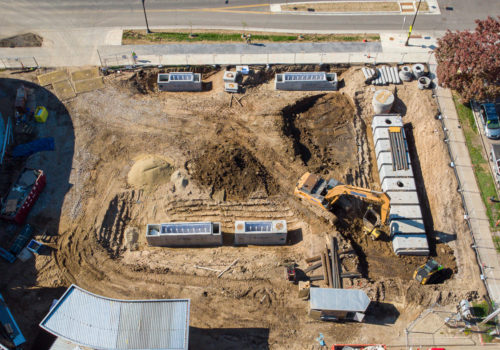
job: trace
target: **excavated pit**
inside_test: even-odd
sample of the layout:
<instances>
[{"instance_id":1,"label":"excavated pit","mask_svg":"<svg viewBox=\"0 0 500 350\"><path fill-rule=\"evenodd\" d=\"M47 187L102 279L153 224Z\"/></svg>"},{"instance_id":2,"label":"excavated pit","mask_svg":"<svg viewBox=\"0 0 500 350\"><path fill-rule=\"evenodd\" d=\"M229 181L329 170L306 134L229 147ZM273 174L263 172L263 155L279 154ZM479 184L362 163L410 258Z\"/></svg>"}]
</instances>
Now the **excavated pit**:
<instances>
[{"instance_id":1,"label":"excavated pit","mask_svg":"<svg viewBox=\"0 0 500 350\"><path fill-rule=\"evenodd\" d=\"M325 175L331 175L338 179L344 179L356 163L357 136L354 124L355 114L354 106L348 97L340 93L330 93L328 94L320 94L304 98L289 106L285 107L282 111L283 122L282 131L290 140L295 156L300 158L310 171Z\"/></svg>"}]
</instances>

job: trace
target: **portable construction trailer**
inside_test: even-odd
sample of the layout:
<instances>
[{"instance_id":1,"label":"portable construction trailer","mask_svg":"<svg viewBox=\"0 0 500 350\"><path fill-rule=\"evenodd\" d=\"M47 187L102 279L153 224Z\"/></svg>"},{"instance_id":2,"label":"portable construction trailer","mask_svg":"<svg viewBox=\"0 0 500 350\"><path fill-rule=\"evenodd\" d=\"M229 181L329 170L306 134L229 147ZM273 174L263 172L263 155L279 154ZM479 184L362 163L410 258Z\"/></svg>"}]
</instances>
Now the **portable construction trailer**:
<instances>
[{"instance_id":1,"label":"portable construction trailer","mask_svg":"<svg viewBox=\"0 0 500 350\"><path fill-rule=\"evenodd\" d=\"M200 73L184 72L173 72L169 73L159 73L157 82L159 91L184 92L195 92L202 91L202 82Z\"/></svg>"},{"instance_id":2,"label":"portable construction trailer","mask_svg":"<svg viewBox=\"0 0 500 350\"><path fill-rule=\"evenodd\" d=\"M338 82L336 73L316 72L288 72L284 73L275 74L275 90L300 91L334 91L338 90Z\"/></svg>"},{"instance_id":3,"label":"portable construction trailer","mask_svg":"<svg viewBox=\"0 0 500 350\"><path fill-rule=\"evenodd\" d=\"M309 316L314 319L325 321L352 321L363 322L366 310L370 304L370 300L363 290L353 289L319 288L310 288Z\"/></svg>"},{"instance_id":4,"label":"portable construction trailer","mask_svg":"<svg viewBox=\"0 0 500 350\"><path fill-rule=\"evenodd\" d=\"M234 245L282 245L286 244L287 234L287 224L285 220L275 220L271 221L236 221L235 226Z\"/></svg>"},{"instance_id":5,"label":"portable construction trailer","mask_svg":"<svg viewBox=\"0 0 500 350\"><path fill-rule=\"evenodd\" d=\"M149 245L153 246L170 247L195 246L218 246L222 245L222 241L221 224L212 222L170 222L172 223L156 224L147 224L146 239Z\"/></svg>"}]
</instances>

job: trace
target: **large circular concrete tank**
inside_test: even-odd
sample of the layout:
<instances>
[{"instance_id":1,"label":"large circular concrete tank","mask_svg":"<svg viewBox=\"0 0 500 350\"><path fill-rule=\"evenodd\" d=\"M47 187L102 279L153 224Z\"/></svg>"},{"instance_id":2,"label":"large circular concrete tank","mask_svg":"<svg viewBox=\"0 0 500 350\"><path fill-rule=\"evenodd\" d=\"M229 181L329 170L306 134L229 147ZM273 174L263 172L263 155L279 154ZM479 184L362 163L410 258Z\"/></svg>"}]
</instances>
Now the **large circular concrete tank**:
<instances>
[{"instance_id":1,"label":"large circular concrete tank","mask_svg":"<svg viewBox=\"0 0 500 350\"><path fill-rule=\"evenodd\" d=\"M388 90L379 90L375 92L375 93L372 100L372 104L374 109L375 114L382 114L389 113L391 109L394 102L394 95Z\"/></svg>"}]
</instances>

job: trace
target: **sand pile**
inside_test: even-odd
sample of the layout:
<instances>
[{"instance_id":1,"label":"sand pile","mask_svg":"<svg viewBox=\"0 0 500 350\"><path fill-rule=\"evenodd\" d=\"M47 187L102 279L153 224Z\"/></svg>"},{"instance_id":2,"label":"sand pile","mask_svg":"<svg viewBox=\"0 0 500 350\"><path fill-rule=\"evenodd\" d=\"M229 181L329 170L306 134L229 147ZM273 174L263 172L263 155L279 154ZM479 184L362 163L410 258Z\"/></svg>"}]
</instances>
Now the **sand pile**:
<instances>
[{"instance_id":1,"label":"sand pile","mask_svg":"<svg viewBox=\"0 0 500 350\"><path fill-rule=\"evenodd\" d=\"M132 186L138 188L152 186L156 186L169 181L174 169L167 160L159 156L148 155L138 158L128 173L128 183Z\"/></svg>"}]
</instances>

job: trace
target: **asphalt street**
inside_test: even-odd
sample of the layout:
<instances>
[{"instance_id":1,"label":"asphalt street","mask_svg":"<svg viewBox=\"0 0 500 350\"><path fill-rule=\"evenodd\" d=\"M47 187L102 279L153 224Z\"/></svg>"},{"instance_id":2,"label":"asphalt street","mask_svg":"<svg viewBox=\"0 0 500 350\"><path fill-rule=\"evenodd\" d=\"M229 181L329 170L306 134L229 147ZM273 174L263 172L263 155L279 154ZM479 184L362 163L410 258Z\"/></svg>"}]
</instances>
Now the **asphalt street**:
<instances>
[{"instance_id":1,"label":"asphalt street","mask_svg":"<svg viewBox=\"0 0 500 350\"><path fill-rule=\"evenodd\" d=\"M269 11L269 4L286 2L273 0L229 0L227 4L222 0L145 0L150 27L155 28L176 26L183 27L208 27L255 28L302 31L388 31L400 30L409 25L411 16L403 24L404 16L395 15L354 16L292 15L274 14ZM32 29L48 29L118 27L125 28L145 26L141 0L16 0L0 0L0 30L1 36L20 33ZM419 15L415 24L415 30L428 31L439 31L449 29L474 29L474 19L500 14L500 0L444 0L439 2L442 15Z\"/></svg>"}]
</instances>

